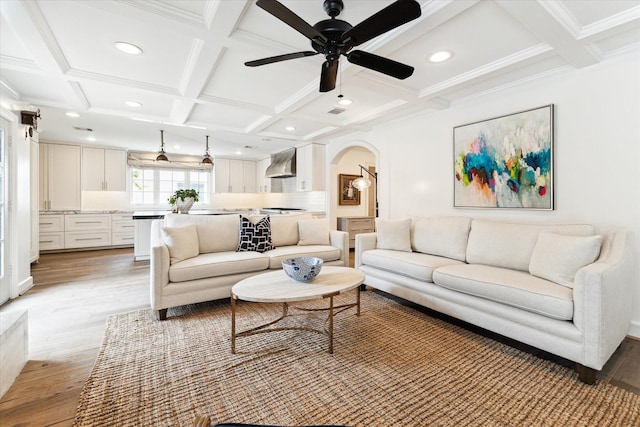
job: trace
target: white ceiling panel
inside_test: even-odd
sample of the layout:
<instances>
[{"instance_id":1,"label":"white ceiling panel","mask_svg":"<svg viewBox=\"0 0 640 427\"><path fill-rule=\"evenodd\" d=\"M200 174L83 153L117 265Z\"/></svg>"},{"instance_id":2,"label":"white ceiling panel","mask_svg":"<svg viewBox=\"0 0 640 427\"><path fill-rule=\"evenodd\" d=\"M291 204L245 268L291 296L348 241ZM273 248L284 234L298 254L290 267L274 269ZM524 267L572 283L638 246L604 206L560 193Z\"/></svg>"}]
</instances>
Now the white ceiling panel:
<instances>
[{"instance_id":1,"label":"white ceiling panel","mask_svg":"<svg viewBox=\"0 0 640 427\"><path fill-rule=\"evenodd\" d=\"M193 43L193 37L160 26L155 21L143 22L120 14L116 14L92 7L90 2L44 1L39 3L42 13L46 16L55 40L60 47L63 55L72 70L91 73L167 87L178 87ZM129 42L141 48L145 54L138 56L125 54L116 49L114 43L118 41Z\"/></svg>"},{"instance_id":2,"label":"white ceiling panel","mask_svg":"<svg viewBox=\"0 0 640 427\"><path fill-rule=\"evenodd\" d=\"M157 151L160 129L165 129L169 151L201 153L205 135L211 135L213 156L259 159L287 148L312 142L323 143L417 111L440 111L472 97L479 97L493 90L591 66L622 53L640 54L640 1L597 0L515 1L510 0L448 1L418 0L423 16L354 48L415 66L415 73L403 81L351 63L342 55L336 89L320 94L319 81L324 54L251 68L243 65L246 61L312 49L307 38L249 0L53 0L0 1L0 103L5 110L42 109L40 139ZM338 18L355 26L391 4L394 0L344 0L344 9ZM283 5L311 25L327 18L322 0L280 0ZM144 49L142 56L128 56L114 49L114 41L128 41ZM449 49L455 54L450 61L434 65L426 60L434 50ZM340 92L354 101L339 115L326 114L336 106ZM87 141L87 133L73 129L79 126L92 128L94 141ZM71 109L82 115L75 120L64 115ZM140 101L142 108L127 107L125 101ZM287 124L297 128L287 132Z\"/></svg>"}]
</instances>

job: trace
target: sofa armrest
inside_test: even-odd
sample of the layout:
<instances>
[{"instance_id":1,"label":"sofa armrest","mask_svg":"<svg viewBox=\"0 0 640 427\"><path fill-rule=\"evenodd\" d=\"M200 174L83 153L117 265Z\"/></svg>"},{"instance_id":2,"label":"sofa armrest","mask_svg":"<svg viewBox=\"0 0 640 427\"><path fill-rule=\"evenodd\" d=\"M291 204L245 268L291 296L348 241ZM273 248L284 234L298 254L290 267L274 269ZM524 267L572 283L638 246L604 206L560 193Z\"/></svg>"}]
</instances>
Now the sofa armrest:
<instances>
[{"instance_id":1,"label":"sofa armrest","mask_svg":"<svg viewBox=\"0 0 640 427\"><path fill-rule=\"evenodd\" d=\"M595 262L582 268L577 272L574 284L574 325L583 332L585 365L599 371L628 333L632 315L632 302L630 296L633 292L633 268L632 239L628 232L619 230L603 234L603 241L600 258Z\"/></svg>"},{"instance_id":2,"label":"sofa armrest","mask_svg":"<svg viewBox=\"0 0 640 427\"><path fill-rule=\"evenodd\" d=\"M331 246L335 247L340 249L341 253L341 259L346 267L350 266L349 265L349 237L347 232L336 230L330 230L330 242Z\"/></svg>"},{"instance_id":3,"label":"sofa armrest","mask_svg":"<svg viewBox=\"0 0 640 427\"><path fill-rule=\"evenodd\" d=\"M356 234L355 239L355 268L359 268L362 264L361 260L363 252L369 250L376 249L377 245L377 233L364 233L360 234Z\"/></svg>"},{"instance_id":4,"label":"sofa armrest","mask_svg":"<svg viewBox=\"0 0 640 427\"><path fill-rule=\"evenodd\" d=\"M170 264L169 251L162 237L160 228L164 224L164 220L154 220L151 225L150 246L150 299L152 310L159 310L165 308L161 306L163 288L169 283L169 268Z\"/></svg>"}]
</instances>

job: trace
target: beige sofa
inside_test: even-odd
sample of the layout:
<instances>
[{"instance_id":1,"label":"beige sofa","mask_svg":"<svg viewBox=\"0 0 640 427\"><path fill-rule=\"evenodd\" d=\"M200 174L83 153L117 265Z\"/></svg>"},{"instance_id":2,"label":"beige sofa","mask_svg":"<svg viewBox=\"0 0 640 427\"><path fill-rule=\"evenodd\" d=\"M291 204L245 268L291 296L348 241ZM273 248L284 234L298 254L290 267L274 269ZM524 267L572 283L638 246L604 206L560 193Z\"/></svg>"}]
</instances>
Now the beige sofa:
<instances>
[{"instance_id":1,"label":"beige sofa","mask_svg":"<svg viewBox=\"0 0 640 427\"><path fill-rule=\"evenodd\" d=\"M151 248L150 263L151 303L152 309L158 311L159 320L167 319L167 308L230 297L230 289L239 280L274 269L280 269L283 259L295 256L313 256L323 258L325 265L347 266L349 262L348 233L329 229L326 220L312 218L312 214L260 216L250 216L251 226L262 224L268 219L272 244L275 248L262 251L252 250L238 251L242 231L240 215L204 215L170 214L163 219L152 221L150 244Z\"/></svg>"},{"instance_id":2,"label":"beige sofa","mask_svg":"<svg viewBox=\"0 0 640 427\"><path fill-rule=\"evenodd\" d=\"M623 230L597 231L590 225L559 225L517 224L452 216L377 222L376 232L356 236L355 266L366 274L365 284L554 354L577 363L579 377L583 382L594 383L596 375L628 333L631 321L632 269L633 260L630 234Z\"/></svg>"}]
</instances>

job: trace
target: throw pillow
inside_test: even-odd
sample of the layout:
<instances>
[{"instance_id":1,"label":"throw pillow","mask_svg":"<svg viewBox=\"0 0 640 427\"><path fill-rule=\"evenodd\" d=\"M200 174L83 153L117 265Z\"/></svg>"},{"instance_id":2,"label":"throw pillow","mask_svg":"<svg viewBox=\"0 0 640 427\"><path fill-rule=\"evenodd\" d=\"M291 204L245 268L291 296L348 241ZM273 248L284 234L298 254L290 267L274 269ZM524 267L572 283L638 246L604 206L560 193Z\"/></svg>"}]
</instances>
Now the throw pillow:
<instances>
[{"instance_id":1,"label":"throw pillow","mask_svg":"<svg viewBox=\"0 0 640 427\"><path fill-rule=\"evenodd\" d=\"M599 255L602 237L598 235L592 236L572 236L545 232L540 233L530 261L529 270L531 274L562 285L572 288L575 275L579 269L595 261Z\"/></svg>"},{"instance_id":2,"label":"throw pillow","mask_svg":"<svg viewBox=\"0 0 640 427\"><path fill-rule=\"evenodd\" d=\"M376 217L377 247L379 249L385 249L412 252L410 236L411 220L410 218L399 220L384 220Z\"/></svg>"},{"instance_id":3,"label":"throw pillow","mask_svg":"<svg viewBox=\"0 0 640 427\"><path fill-rule=\"evenodd\" d=\"M170 261L171 265L186 259L198 256L199 252L197 229L195 224L191 224L189 225L174 227L161 227L162 237L169 250Z\"/></svg>"},{"instance_id":4,"label":"throw pillow","mask_svg":"<svg viewBox=\"0 0 640 427\"><path fill-rule=\"evenodd\" d=\"M315 245L330 245L330 238L329 236L330 232L329 227L325 220L317 219L312 219L308 220L298 221L299 239L298 246Z\"/></svg>"},{"instance_id":5,"label":"throw pillow","mask_svg":"<svg viewBox=\"0 0 640 427\"><path fill-rule=\"evenodd\" d=\"M240 240L236 251L239 252L249 251L264 252L275 248L272 243L271 235L270 218L269 216L264 217L254 224L247 218L241 215L240 216Z\"/></svg>"}]
</instances>

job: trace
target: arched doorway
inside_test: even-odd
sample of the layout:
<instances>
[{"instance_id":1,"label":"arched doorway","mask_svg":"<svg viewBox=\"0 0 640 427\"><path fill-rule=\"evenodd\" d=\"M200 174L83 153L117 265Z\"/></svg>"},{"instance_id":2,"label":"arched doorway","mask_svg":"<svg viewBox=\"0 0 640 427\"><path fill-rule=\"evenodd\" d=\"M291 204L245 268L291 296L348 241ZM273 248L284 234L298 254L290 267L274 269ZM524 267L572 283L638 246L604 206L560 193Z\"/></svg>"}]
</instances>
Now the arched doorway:
<instances>
[{"instance_id":1,"label":"arched doorway","mask_svg":"<svg viewBox=\"0 0 640 427\"><path fill-rule=\"evenodd\" d=\"M340 176L360 177L361 173L360 165L374 174L376 170L378 162L376 149L364 141L354 141L347 146L341 144L340 148L333 151L330 145L327 154L329 167L328 188L327 195L328 199L328 219L335 225L338 217L350 217L369 216L374 217L376 212L376 180L365 172L361 172L363 176L368 177L371 181L371 186L360 193L358 203L340 204L340 197L343 192L343 184L340 180Z\"/></svg>"}]
</instances>

